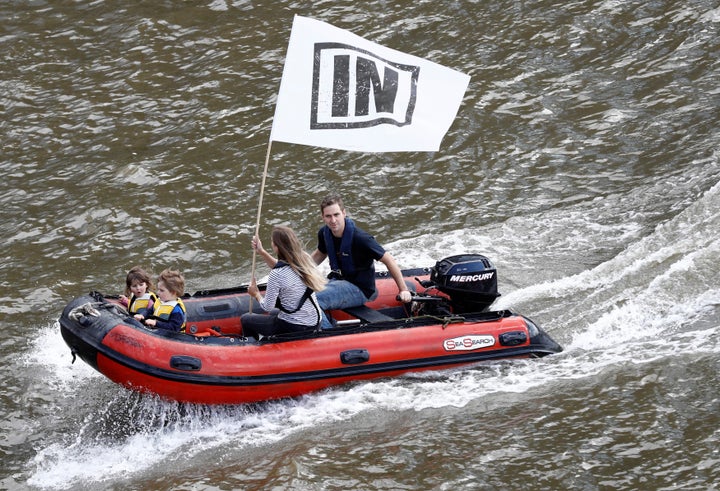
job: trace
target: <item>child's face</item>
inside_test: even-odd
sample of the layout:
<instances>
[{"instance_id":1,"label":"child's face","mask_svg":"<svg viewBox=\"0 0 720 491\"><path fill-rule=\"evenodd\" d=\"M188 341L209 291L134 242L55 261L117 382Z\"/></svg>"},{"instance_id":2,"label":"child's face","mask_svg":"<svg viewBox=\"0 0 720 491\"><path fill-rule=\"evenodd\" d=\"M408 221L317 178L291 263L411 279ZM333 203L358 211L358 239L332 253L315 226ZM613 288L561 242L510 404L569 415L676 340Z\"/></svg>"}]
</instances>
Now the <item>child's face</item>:
<instances>
[{"instance_id":1,"label":"child's face","mask_svg":"<svg viewBox=\"0 0 720 491\"><path fill-rule=\"evenodd\" d=\"M158 298L162 301L166 302L171 301L176 299L178 297L174 293L169 291L163 281L159 281L157 287L157 292Z\"/></svg>"},{"instance_id":2,"label":"child's face","mask_svg":"<svg viewBox=\"0 0 720 491\"><path fill-rule=\"evenodd\" d=\"M139 281L135 281L131 284L130 289L131 293L138 297L144 295L147 291L147 285L145 282Z\"/></svg>"}]
</instances>

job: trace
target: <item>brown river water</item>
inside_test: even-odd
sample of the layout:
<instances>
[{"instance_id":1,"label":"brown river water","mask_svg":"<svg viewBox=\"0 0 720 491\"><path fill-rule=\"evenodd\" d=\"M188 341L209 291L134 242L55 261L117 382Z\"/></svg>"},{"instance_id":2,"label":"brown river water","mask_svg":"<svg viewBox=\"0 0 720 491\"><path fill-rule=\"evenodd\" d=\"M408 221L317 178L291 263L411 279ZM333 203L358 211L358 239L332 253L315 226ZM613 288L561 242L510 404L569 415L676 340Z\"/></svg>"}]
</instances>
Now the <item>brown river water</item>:
<instances>
[{"instance_id":1,"label":"brown river water","mask_svg":"<svg viewBox=\"0 0 720 491\"><path fill-rule=\"evenodd\" d=\"M138 2L0 1L0 139L2 262L0 266L0 359L5 369L0 394L0 489L205 490L270 489L315 490L718 489L720 464L720 7L716 1L381 1L262 2L223 0ZM141 263L156 272L174 266L185 272L189 291L247 283L251 269L250 237L255 227L263 168L293 15L319 19L371 40L471 75L462 105L438 152L358 153L273 142L262 208L261 234L275 224L290 224L311 250L320 219L316 205L326 192L340 191L355 222L373 233L404 267L427 266L448 255L469 252L488 255L499 269L500 308L511 308L536 320L566 349L559 355L342 386L289 401L227 407L180 405L128 392L72 358L55 322L68 300L92 290L120 294L126 269Z\"/></svg>"}]
</instances>

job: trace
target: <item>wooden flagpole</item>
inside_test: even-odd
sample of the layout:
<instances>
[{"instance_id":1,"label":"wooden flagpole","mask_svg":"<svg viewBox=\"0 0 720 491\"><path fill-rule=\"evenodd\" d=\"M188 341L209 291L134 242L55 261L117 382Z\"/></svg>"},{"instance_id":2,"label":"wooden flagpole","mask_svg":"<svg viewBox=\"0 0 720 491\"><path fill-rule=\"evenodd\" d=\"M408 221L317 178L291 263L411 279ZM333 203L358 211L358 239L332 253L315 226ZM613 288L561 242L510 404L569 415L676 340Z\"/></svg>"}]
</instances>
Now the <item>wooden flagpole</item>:
<instances>
[{"instance_id":1,"label":"wooden flagpole","mask_svg":"<svg viewBox=\"0 0 720 491\"><path fill-rule=\"evenodd\" d=\"M259 236L259 230L262 206L264 196L264 192L269 163L270 154L271 152L272 140L269 140L267 150L263 173L261 183L255 228L255 236ZM251 278L255 278L256 265L257 251L253 249L252 265L251 270ZM249 300L249 312L252 312L252 299Z\"/></svg>"}]
</instances>

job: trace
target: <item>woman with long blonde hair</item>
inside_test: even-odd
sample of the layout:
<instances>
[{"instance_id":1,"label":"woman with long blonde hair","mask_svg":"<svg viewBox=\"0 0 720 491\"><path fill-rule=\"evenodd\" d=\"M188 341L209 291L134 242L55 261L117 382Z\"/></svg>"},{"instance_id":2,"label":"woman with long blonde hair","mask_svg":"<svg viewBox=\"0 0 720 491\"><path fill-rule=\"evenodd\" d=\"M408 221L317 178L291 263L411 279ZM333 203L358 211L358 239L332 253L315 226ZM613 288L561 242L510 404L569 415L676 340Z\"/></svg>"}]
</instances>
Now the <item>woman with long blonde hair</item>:
<instances>
[{"instance_id":1,"label":"woman with long blonde hair","mask_svg":"<svg viewBox=\"0 0 720 491\"><path fill-rule=\"evenodd\" d=\"M252 247L272 269L268 276L267 287L264 298L259 292L254 276L248 289L248 293L257 300L263 310L272 315L249 313L241 315L241 322L245 336L269 335L286 332L294 332L318 328L323 320L324 314L317 301L315 292L324 289L327 280L321 275L312 259L303 247L293 230L285 226L274 226L271 235L271 247L277 256L277 260L265 249L257 236L253 237Z\"/></svg>"}]
</instances>

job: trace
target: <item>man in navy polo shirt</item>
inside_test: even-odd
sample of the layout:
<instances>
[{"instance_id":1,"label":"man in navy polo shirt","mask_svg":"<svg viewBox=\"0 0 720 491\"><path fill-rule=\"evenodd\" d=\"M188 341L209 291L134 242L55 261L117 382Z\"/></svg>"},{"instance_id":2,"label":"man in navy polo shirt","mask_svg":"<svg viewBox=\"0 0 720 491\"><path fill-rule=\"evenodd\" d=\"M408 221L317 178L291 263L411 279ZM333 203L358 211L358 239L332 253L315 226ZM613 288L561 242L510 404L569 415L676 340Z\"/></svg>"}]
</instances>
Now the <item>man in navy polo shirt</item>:
<instances>
[{"instance_id":1,"label":"man in navy polo shirt","mask_svg":"<svg viewBox=\"0 0 720 491\"><path fill-rule=\"evenodd\" d=\"M352 220L347 217L341 196L333 195L325 198L320 204L321 214L325 224L318 232L318 247L311 255L316 264L320 264L328 257L331 269L330 280L325 289L317 293L318 303L323 310L340 309L362 305L376 298L375 274L374 261L379 261L385 264L389 273L398 286L400 298L404 302L411 302L411 294L393 257L369 234L356 226Z\"/></svg>"}]
</instances>

